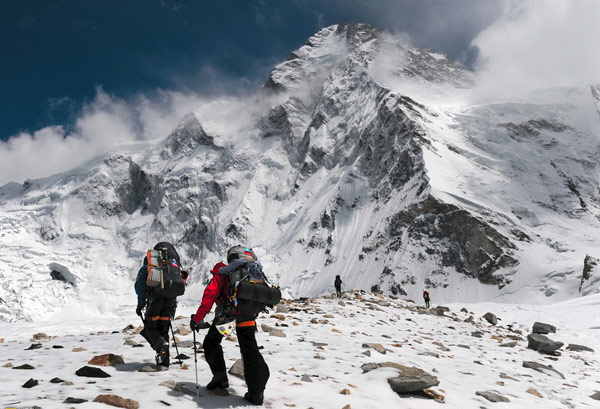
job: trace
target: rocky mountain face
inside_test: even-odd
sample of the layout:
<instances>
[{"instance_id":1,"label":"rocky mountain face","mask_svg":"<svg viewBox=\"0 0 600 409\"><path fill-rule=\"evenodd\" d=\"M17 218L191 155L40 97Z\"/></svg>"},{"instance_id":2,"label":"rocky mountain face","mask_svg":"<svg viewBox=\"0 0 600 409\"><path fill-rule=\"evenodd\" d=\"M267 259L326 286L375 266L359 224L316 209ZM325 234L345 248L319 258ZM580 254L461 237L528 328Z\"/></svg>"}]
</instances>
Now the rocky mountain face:
<instances>
[{"instance_id":1,"label":"rocky mountain face","mask_svg":"<svg viewBox=\"0 0 600 409\"><path fill-rule=\"evenodd\" d=\"M473 76L440 54L415 48L402 39L368 25L338 25L322 29L272 71L260 94L224 120L201 111L191 112L164 140L114 148L109 154L66 173L0 188L0 242L6 250L0 257L0 297L8 302L0 306L1 319L33 318L36 314L79 303L92 303L100 311L111 310L111 305L132 303L132 281L145 250L161 239L174 243L193 272L190 289L184 298L198 298L209 268L222 258L228 246L240 243L254 247L272 280L295 296L314 296L331 290L335 274L341 274L345 287L417 297L427 287L435 300L543 300L550 296L566 298L578 293L584 256L592 253L600 232L597 154L599 150L598 89L559 93L529 101L510 101L485 105L439 104L430 96L459 95L473 86ZM76 286L52 279L51 270L71 277Z\"/></svg>"}]
</instances>

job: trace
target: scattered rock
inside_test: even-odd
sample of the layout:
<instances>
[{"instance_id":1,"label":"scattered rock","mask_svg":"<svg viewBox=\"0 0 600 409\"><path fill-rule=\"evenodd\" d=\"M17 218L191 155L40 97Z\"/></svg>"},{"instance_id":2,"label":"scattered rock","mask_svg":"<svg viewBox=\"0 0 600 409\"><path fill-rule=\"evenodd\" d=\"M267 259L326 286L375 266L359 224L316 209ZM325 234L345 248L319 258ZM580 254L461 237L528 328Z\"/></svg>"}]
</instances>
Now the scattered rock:
<instances>
[{"instance_id":1,"label":"scattered rock","mask_svg":"<svg viewBox=\"0 0 600 409\"><path fill-rule=\"evenodd\" d=\"M53 345L52 348L55 349L62 349L65 348L61 345Z\"/></svg>"},{"instance_id":2,"label":"scattered rock","mask_svg":"<svg viewBox=\"0 0 600 409\"><path fill-rule=\"evenodd\" d=\"M552 372L557 374L563 379L565 379L565 376L551 366L544 365L536 362L530 361L524 361L522 366L526 368L528 368L536 370L536 371L550 375L552 375L547 372Z\"/></svg>"},{"instance_id":3,"label":"scattered rock","mask_svg":"<svg viewBox=\"0 0 600 409\"><path fill-rule=\"evenodd\" d=\"M62 383L65 381L57 377L54 378L49 381L51 383Z\"/></svg>"},{"instance_id":4,"label":"scattered rock","mask_svg":"<svg viewBox=\"0 0 600 409\"><path fill-rule=\"evenodd\" d=\"M505 379L509 379L515 381L519 382L518 381L518 380L512 377L507 375L504 373L500 373L500 378Z\"/></svg>"},{"instance_id":5,"label":"scattered rock","mask_svg":"<svg viewBox=\"0 0 600 409\"><path fill-rule=\"evenodd\" d=\"M271 317L275 318L281 321L285 321L286 317L285 315L281 314L271 314Z\"/></svg>"},{"instance_id":6,"label":"scattered rock","mask_svg":"<svg viewBox=\"0 0 600 409\"><path fill-rule=\"evenodd\" d=\"M50 338L47 334L43 333L37 333L33 335L31 341L36 341L45 339L49 339Z\"/></svg>"},{"instance_id":7,"label":"scattered rock","mask_svg":"<svg viewBox=\"0 0 600 409\"><path fill-rule=\"evenodd\" d=\"M86 351L86 349L82 347L76 347L72 349L72 352L79 352Z\"/></svg>"},{"instance_id":8,"label":"scattered rock","mask_svg":"<svg viewBox=\"0 0 600 409\"><path fill-rule=\"evenodd\" d=\"M125 363L122 357L111 353L102 355L95 356L87 363L91 365L104 366L112 366L121 365Z\"/></svg>"},{"instance_id":9,"label":"scattered rock","mask_svg":"<svg viewBox=\"0 0 600 409\"><path fill-rule=\"evenodd\" d=\"M551 354L563 345L565 345L561 342L553 341L544 335L536 333L528 334L528 348L535 350L541 353Z\"/></svg>"},{"instance_id":10,"label":"scattered rock","mask_svg":"<svg viewBox=\"0 0 600 409\"><path fill-rule=\"evenodd\" d=\"M76 398L71 397L67 397L63 402L63 403L70 404L78 404L83 403L88 401L89 400Z\"/></svg>"},{"instance_id":11,"label":"scattered rock","mask_svg":"<svg viewBox=\"0 0 600 409\"><path fill-rule=\"evenodd\" d=\"M491 402L508 402L511 401L507 398L495 392L489 391L478 391L477 390L476 395L484 397L486 399Z\"/></svg>"},{"instance_id":12,"label":"scattered rock","mask_svg":"<svg viewBox=\"0 0 600 409\"><path fill-rule=\"evenodd\" d=\"M517 346L517 341L511 341L509 342L505 342L507 343L500 344L500 347L509 347L511 348Z\"/></svg>"},{"instance_id":13,"label":"scattered rock","mask_svg":"<svg viewBox=\"0 0 600 409\"><path fill-rule=\"evenodd\" d=\"M350 404L346 404L342 409L351 409L351 408Z\"/></svg>"},{"instance_id":14,"label":"scattered rock","mask_svg":"<svg viewBox=\"0 0 600 409\"><path fill-rule=\"evenodd\" d=\"M534 388L531 387L527 389L526 392L531 394L537 397L542 398L543 398L543 395L538 391Z\"/></svg>"},{"instance_id":15,"label":"scattered rock","mask_svg":"<svg viewBox=\"0 0 600 409\"><path fill-rule=\"evenodd\" d=\"M589 397L595 400L599 400L600 402L600 392L596 392Z\"/></svg>"},{"instance_id":16,"label":"scattered rock","mask_svg":"<svg viewBox=\"0 0 600 409\"><path fill-rule=\"evenodd\" d=\"M565 348L568 350L579 352L579 351L594 352L594 350L588 347L582 345L574 344L570 344Z\"/></svg>"},{"instance_id":17,"label":"scattered rock","mask_svg":"<svg viewBox=\"0 0 600 409\"><path fill-rule=\"evenodd\" d=\"M362 348L368 348L373 349L382 354L386 354L387 349L382 345L378 343L363 343L362 346Z\"/></svg>"},{"instance_id":18,"label":"scattered rock","mask_svg":"<svg viewBox=\"0 0 600 409\"><path fill-rule=\"evenodd\" d=\"M29 350L40 349L42 348L42 344L40 343L34 343L29 347L24 350Z\"/></svg>"},{"instance_id":19,"label":"scattered rock","mask_svg":"<svg viewBox=\"0 0 600 409\"><path fill-rule=\"evenodd\" d=\"M538 322L534 322L532 330L532 333L541 334L556 333L556 327L552 325Z\"/></svg>"},{"instance_id":20,"label":"scattered rock","mask_svg":"<svg viewBox=\"0 0 600 409\"><path fill-rule=\"evenodd\" d=\"M149 373L156 372L166 371L169 369L168 368L161 365L148 365L143 367L137 371L142 372L151 372Z\"/></svg>"},{"instance_id":21,"label":"scattered rock","mask_svg":"<svg viewBox=\"0 0 600 409\"><path fill-rule=\"evenodd\" d=\"M261 328L264 332L268 332L270 336L285 337L286 337L286 335L284 331L280 329L277 329L268 325L262 323Z\"/></svg>"},{"instance_id":22,"label":"scattered rock","mask_svg":"<svg viewBox=\"0 0 600 409\"><path fill-rule=\"evenodd\" d=\"M136 346L139 344L132 339L127 339L124 341L124 345L135 346Z\"/></svg>"},{"instance_id":23,"label":"scattered rock","mask_svg":"<svg viewBox=\"0 0 600 409\"><path fill-rule=\"evenodd\" d=\"M494 325L498 324L497 323L497 318L494 313L488 312L485 314L484 314L482 318L483 318L491 324Z\"/></svg>"},{"instance_id":24,"label":"scattered rock","mask_svg":"<svg viewBox=\"0 0 600 409\"><path fill-rule=\"evenodd\" d=\"M193 348L194 346L194 345L193 341L181 341L177 343L178 347L185 348Z\"/></svg>"},{"instance_id":25,"label":"scattered rock","mask_svg":"<svg viewBox=\"0 0 600 409\"><path fill-rule=\"evenodd\" d=\"M175 332L175 334L178 334L184 336L189 334L193 331L189 330L183 326L180 326Z\"/></svg>"},{"instance_id":26,"label":"scattered rock","mask_svg":"<svg viewBox=\"0 0 600 409\"><path fill-rule=\"evenodd\" d=\"M313 382L310 376L306 374L304 374L301 379L302 382L307 382L311 383Z\"/></svg>"},{"instance_id":27,"label":"scattered rock","mask_svg":"<svg viewBox=\"0 0 600 409\"><path fill-rule=\"evenodd\" d=\"M472 333L471 331L471 336L479 338L482 338L484 334L484 332L480 331L473 331Z\"/></svg>"},{"instance_id":28,"label":"scattered rock","mask_svg":"<svg viewBox=\"0 0 600 409\"><path fill-rule=\"evenodd\" d=\"M135 328L134 325L131 324L127 325L124 329L123 327L122 332L124 332L132 330Z\"/></svg>"},{"instance_id":29,"label":"scattered rock","mask_svg":"<svg viewBox=\"0 0 600 409\"><path fill-rule=\"evenodd\" d=\"M349 395L351 394L350 390L349 390L345 388L346 389L341 390L340 393L340 394L345 395Z\"/></svg>"},{"instance_id":30,"label":"scattered rock","mask_svg":"<svg viewBox=\"0 0 600 409\"><path fill-rule=\"evenodd\" d=\"M438 402L443 403L445 402L445 396L439 393L438 393L432 389L425 389L427 390L423 390L423 393L429 397L434 399L434 400Z\"/></svg>"},{"instance_id":31,"label":"scattered rock","mask_svg":"<svg viewBox=\"0 0 600 409\"><path fill-rule=\"evenodd\" d=\"M282 304L278 304L276 308L276 312L279 313L288 313L289 311L288 307Z\"/></svg>"},{"instance_id":32,"label":"scattered rock","mask_svg":"<svg viewBox=\"0 0 600 409\"><path fill-rule=\"evenodd\" d=\"M4 363L3 367L10 368L12 367L12 363L10 362L9 362L5 364Z\"/></svg>"},{"instance_id":33,"label":"scattered rock","mask_svg":"<svg viewBox=\"0 0 600 409\"><path fill-rule=\"evenodd\" d=\"M339 300L341 301L338 301L338 305L342 306L343 307L347 306L346 305L346 304L343 300Z\"/></svg>"},{"instance_id":34,"label":"scattered rock","mask_svg":"<svg viewBox=\"0 0 600 409\"><path fill-rule=\"evenodd\" d=\"M26 383L21 386L24 388L31 388L35 386L39 385L39 381L32 378L30 378Z\"/></svg>"},{"instance_id":35,"label":"scattered rock","mask_svg":"<svg viewBox=\"0 0 600 409\"><path fill-rule=\"evenodd\" d=\"M110 375L99 368L87 366L84 366L76 371L75 374L78 376L86 377L101 378L106 378L112 376Z\"/></svg>"},{"instance_id":36,"label":"scattered rock","mask_svg":"<svg viewBox=\"0 0 600 409\"><path fill-rule=\"evenodd\" d=\"M389 378L388 381L393 391L400 395L401 394L416 392L435 386L439 385L439 380L434 376L416 367L407 367L399 365L400 374L394 378Z\"/></svg>"},{"instance_id":37,"label":"scattered rock","mask_svg":"<svg viewBox=\"0 0 600 409\"><path fill-rule=\"evenodd\" d=\"M468 310L464 307L459 311L466 313L468 313Z\"/></svg>"},{"instance_id":38,"label":"scattered rock","mask_svg":"<svg viewBox=\"0 0 600 409\"><path fill-rule=\"evenodd\" d=\"M117 407L129 409L138 409L140 404L136 401L131 399L126 399L116 395L104 394L106 395L99 395L95 398L93 402L98 402Z\"/></svg>"},{"instance_id":39,"label":"scattered rock","mask_svg":"<svg viewBox=\"0 0 600 409\"><path fill-rule=\"evenodd\" d=\"M183 360L190 359L190 357L182 353L179 354L174 358L178 360Z\"/></svg>"},{"instance_id":40,"label":"scattered rock","mask_svg":"<svg viewBox=\"0 0 600 409\"><path fill-rule=\"evenodd\" d=\"M34 367L28 364L25 364L11 368L13 369L17 369L30 370L35 369Z\"/></svg>"},{"instance_id":41,"label":"scattered rock","mask_svg":"<svg viewBox=\"0 0 600 409\"><path fill-rule=\"evenodd\" d=\"M195 397L197 393L193 391L184 386L183 384L177 383L173 380L169 380L161 383L160 384L161 386L165 386L169 388L174 391L179 392L190 395Z\"/></svg>"},{"instance_id":42,"label":"scattered rock","mask_svg":"<svg viewBox=\"0 0 600 409\"><path fill-rule=\"evenodd\" d=\"M238 359L232 366L229 370L228 373L241 379L244 380L244 367L242 359Z\"/></svg>"},{"instance_id":43,"label":"scattered rock","mask_svg":"<svg viewBox=\"0 0 600 409\"><path fill-rule=\"evenodd\" d=\"M369 357L371 356L371 352L370 350L366 350L362 352L362 354L367 356Z\"/></svg>"}]
</instances>

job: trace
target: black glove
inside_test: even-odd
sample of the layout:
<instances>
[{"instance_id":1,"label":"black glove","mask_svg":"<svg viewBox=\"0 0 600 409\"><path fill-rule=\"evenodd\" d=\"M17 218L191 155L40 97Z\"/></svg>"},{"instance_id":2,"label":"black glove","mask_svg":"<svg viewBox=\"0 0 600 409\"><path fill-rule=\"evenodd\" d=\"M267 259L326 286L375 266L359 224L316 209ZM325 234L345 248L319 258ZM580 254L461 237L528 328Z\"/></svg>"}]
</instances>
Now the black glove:
<instances>
[{"instance_id":1,"label":"black glove","mask_svg":"<svg viewBox=\"0 0 600 409\"><path fill-rule=\"evenodd\" d=\"M138 306L136 309L136 314L141 317L142 317L142 309L145 307L141 306Z\"/></svg>"},{"instance_id":2,"label":"black glove","mask_svg":"<svg viewBox=\"0 0 600 409\"><path fill-rule=\"evenodd\" d=\"M190 321L190 327L192 331L197 331L201 329L211 328L209 327L212 325L201 320L198 324L194 319L194 315L192 315Z\"/></svg>"}]
</instances>

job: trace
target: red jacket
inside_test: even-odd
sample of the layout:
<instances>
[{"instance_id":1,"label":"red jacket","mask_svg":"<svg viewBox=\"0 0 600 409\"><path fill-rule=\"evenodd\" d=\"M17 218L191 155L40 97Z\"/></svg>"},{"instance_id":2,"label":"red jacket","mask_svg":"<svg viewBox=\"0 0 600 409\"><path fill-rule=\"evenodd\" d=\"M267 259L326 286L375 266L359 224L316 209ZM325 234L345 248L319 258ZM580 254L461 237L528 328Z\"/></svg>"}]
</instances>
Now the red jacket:
<instances>
[{"instance_id":1,"label":"red jacket","mask_svg":"<svg viewBox=\"0 0 600 409\"><path fill-rule=\"evenodd\" d=\"M210 311L213 304L219 305L229 293L229 279L219 273L219 270L226 265L220 262L215 265L211 271L213 277L203 293L201 304L193 318L196 323L201 322Z\"/></svg>"}]
</instances>

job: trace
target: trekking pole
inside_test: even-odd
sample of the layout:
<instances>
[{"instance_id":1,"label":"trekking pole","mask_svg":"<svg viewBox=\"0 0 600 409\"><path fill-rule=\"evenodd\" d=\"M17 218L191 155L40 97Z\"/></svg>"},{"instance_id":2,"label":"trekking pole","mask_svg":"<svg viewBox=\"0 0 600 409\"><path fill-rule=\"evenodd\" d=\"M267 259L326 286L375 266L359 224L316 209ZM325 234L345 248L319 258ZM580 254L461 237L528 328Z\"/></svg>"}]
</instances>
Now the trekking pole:
<instances>
[{"instance_id":1,"label":"trekking pole","mask_svg":"<svg viewBox=\"0 0 600 409\"><path fill-rule=\"evenodd\" d=\"M196 331L193 330L193 343L195 368L196 389L196 395L197 401L199 398L199 392L198 379L197 362L197 358L196 339Z\"/></svg>"},{"instance_id":2,"label":"trekking pole","mask_svg":"<svg viewBox=\"0 0 600 409\"><path fill-rule=\"evenodd\" d=\"M177 354L177 357L175 358L179 359L179 364L181 368L182 366L182 361L178 350L177 343L175 339L175 335L173 329L171 321L169 319L169 323L173 337L173 342L174 342Z\"/></svg>"}]
</instances>

